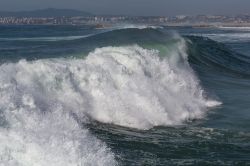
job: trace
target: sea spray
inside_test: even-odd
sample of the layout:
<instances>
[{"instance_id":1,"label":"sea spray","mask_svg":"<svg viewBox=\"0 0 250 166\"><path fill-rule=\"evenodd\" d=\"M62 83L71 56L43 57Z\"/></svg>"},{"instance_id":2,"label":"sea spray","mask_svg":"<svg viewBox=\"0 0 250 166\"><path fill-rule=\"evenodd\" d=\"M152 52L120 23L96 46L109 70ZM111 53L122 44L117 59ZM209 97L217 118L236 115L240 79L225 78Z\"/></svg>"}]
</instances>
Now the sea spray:
<instances>
[{"instance_id":1,"label":"sea spray","mask_svg":"<svg viewBox=\"0 0 250 166\"><path fill-rule=\"evenodd\" d=\"M197 78L188 63L185 51L185 42L179 42L175 51L169 53L170 55L160 58L158 50L145 49L137 45L120 47L110 47L98 48L92 52L84 59L53 59L30 61L21 60L17 63L5 63L0 66L0 103L1 117L6 123L1 127L0 138L0 160L6 165L76 165L116 165L115 157L108 147L88 131L83 125L91 120L96 120L103 123L109 123L122 126L140 129L149 129L155 126L180 125L191 119L202 118L208 109L208 103L214 103L209 106L214 106L220 103L203 96L203 91Z\"/></svg>"}]
</instances>

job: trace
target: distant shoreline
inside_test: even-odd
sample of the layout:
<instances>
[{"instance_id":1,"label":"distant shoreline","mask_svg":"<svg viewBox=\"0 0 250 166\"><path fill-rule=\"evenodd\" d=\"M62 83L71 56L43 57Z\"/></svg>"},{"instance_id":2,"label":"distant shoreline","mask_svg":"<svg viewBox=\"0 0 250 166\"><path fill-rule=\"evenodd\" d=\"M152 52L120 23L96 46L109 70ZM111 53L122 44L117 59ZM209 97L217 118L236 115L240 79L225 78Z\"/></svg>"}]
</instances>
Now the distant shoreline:
<instances>
[{"instance_id":1,"label":"distant shoreline","mask_svg":"<svg viewBox=\"0 0 250 166\"><path fill-rule=\"evenodd\" d=\"M201 28L212 28L229 29L240 29L245 30L249 29L250 31L250 24L239 25L225 24L216 25L208 24L154 24L148 23L150 24L143 24L146 25L154 25L159 26L176 27L184 27ZM93 26L97 28L110 27L112 27L112 25L118 24L120 23L104 23L106 24L98 23L91 23L73 24L49 24L51 23L45 24L8 24L1 24L0 22L0 26L9 26L13 25L20 26L85 26L83 25L89 26ZM131 25L135 24L139 24L140 25L142 23L131 23L125 22L125 24L131 24ZM119 24L124 24L124 23L119 22L121 23Z\"/></svg>"}]
</instances>

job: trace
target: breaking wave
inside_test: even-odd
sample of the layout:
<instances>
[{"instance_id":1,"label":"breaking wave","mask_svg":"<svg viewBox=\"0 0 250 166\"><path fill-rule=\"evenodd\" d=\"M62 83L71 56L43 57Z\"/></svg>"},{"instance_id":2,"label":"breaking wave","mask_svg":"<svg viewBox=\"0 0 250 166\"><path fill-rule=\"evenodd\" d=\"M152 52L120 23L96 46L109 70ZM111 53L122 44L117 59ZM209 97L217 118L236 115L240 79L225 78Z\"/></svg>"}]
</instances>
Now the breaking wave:
<instances>
[{"instance_id":1,"label":"breaking wave","mask_svg":"<svg viewBox=\"0 0 250 166\"><path fill-rule=\"evenodd\" d=\"M117 125L145 130L157 126L165 126L180 125L191 120L204 117L209 108L216 106L222 103L207 97L198 80L189 64L185 41L180 40L172 51L168 52L167 56L159 56L159 50L141 48L137 45L113 47L104 47L96 49L83 59L48 59L32 61L21 60L17 63L5 63L0 66L0 117L2 124L0 130L0 158L4 165L103 165L117 165L115 157L111 150L101 141L96 138L85 126L93 120Z\"/></svg>"}]
</instances>

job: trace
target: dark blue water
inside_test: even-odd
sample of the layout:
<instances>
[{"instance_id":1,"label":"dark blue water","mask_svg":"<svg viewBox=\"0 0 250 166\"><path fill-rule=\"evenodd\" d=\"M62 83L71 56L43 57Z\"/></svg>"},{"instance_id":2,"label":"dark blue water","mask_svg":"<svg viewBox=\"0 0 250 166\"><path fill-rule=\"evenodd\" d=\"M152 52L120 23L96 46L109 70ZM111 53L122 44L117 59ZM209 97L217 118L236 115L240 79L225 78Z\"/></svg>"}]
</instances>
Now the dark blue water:
<instances>
[{"instance_id":1,"label":"dark blue water","mask_svg":"<svg viewBox=\"0 0 250 166\"><path fill-rule=\"evenodd\" d=\"M61 161L68 165L133 165L250 165L250 31L237 29L201 28L181 28L165 27L161 29L96 29L90 26L0 26L0 58L1 66L0 73L1 77L0 88L0 122L1 126L0 135L0 165L50 165L61 164L56 160ZM145 58L144 75L133 76L134 72L141 72L140 67L144 62ZM165 114L155 111L160 107L168 114L169 118L164 118ZM160 56L159 60L151 61L146 58L156 55ZM218 103L211 106L202 103L209 101ZM174 75L167 71L164 58ZM121 69L127 76L119 74L120 67L126 63ZM150 53L145 50L154 50L158 53ZM185 40L185 50L181 45ZM83 131L90 132L87 137ZM134 60L131 54L138 58ZM61 131L67 134L62 136ZM44 140L44 145L39 141ZM136 90L132 88L138 86ZM202 97L198 95L202 92ZM8 145L11 141L13 145Z\"/></svg>"}]
</instances>

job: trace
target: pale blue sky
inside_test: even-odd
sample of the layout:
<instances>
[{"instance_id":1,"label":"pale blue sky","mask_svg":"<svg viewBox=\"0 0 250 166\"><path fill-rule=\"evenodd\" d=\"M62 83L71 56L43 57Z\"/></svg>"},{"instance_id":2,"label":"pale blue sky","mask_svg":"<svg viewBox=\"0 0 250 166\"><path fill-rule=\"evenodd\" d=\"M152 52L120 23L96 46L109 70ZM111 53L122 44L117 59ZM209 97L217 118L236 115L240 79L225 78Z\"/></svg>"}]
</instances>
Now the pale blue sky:
<instances>
[{"instance_id":1,"label":"pale blue sky","mask_svg":"<svg viewBox=\"0 0 250 166\"><path fill-rule=\"evenodd\" d=\"M25 10L30 10L46 8L64 8L77 9L90 12L94 14L114 14L137 15L177 15L186 14L190 15L201 14L231 14L250 13L250 0L0 0L0 10L8 11Z\"/></svg>"}]
</instances>

